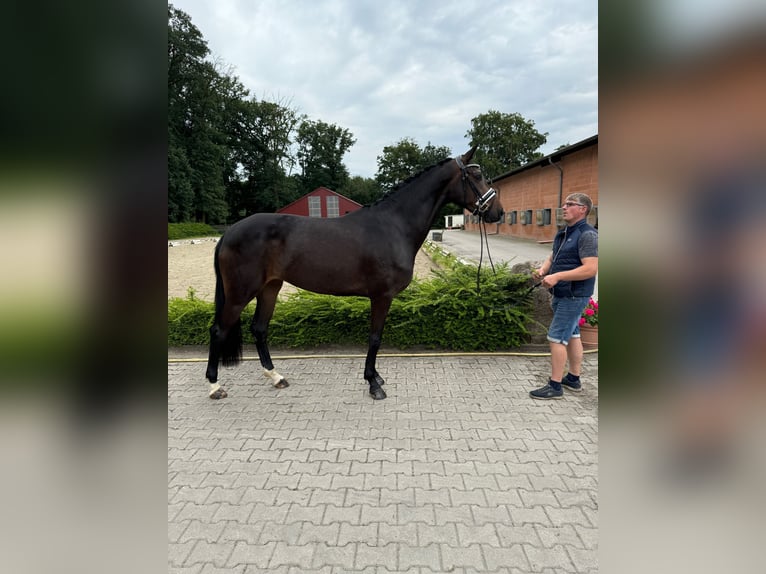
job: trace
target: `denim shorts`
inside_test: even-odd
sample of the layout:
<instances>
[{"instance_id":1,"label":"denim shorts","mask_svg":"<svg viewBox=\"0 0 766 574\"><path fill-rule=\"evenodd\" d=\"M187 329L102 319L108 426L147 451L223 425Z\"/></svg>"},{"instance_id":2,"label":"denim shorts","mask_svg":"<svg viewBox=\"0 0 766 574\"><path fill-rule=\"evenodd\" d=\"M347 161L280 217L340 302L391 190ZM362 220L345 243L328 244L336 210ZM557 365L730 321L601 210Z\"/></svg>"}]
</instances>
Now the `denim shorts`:
<instances>
[{"instance_id":1,"label":"denim shorts","mask_svg":"<svg viewBox=\"0 0 766 574\"><path fill-rule=\"evenodd\" d=\"M546 338L551 342L567 345L570 338L580 338L579 321L582 313L589 301L590 297L553 297L551 305L554 315Z\"/></svg>"}]
</instances>

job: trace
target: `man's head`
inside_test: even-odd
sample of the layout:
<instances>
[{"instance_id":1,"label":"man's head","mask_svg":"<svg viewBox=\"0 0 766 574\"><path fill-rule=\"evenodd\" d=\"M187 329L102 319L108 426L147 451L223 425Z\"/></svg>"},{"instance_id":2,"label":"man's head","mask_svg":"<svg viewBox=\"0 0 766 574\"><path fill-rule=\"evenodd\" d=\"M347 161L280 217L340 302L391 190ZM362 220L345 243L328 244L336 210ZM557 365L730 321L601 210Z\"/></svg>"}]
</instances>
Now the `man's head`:
<instances>
[{"instance_id":1,"label":"man's head","mask_svg":"<svg viewBox=\"0 0 766 574\"><path fill-rule=\"evenodd\" d=\"M563 218L567 225L571 225L587 217L592 208L592 200L588 195L581 193L574 193L567 196L561 207L563 208Z\"/></svg>"}]
</instances>

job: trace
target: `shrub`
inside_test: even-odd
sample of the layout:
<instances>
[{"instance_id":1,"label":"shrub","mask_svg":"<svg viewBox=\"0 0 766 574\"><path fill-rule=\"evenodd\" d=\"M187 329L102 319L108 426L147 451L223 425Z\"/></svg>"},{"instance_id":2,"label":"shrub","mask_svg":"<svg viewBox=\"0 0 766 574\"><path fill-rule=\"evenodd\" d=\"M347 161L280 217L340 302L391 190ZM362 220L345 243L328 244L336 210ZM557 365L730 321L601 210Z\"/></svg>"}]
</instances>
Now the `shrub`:
<instances>
[{"instance_id":1,"label":"shrub","mask_svg":"<svg viewBox=\"0 0 766 574\"><path fill-rule=\"evenodd\" d=\"M481 272L481 290L476 289L477 267L457 265L450 269L438 272L435 278L427 281L414 280L392 303L383 336L384 344L399 348L408 348L416 345L460 351L495 350L517 347L528 342L531 307L529 297L524 296L528 282L528 277L510 273L505 265L498 266L496 275L487 269ZM312 347L324 344L343 344L366 345L369 332L369 299L359 297L338 297L299 291L278 304L269 328L269 343L289 347ZM214 304L197 300L191 290L186 299L171 299L168 304L168 344L172 346L210 343L208 331L214 312ZM248 327L254 310L253 302L242 313L243 332L246 342L251 340Z\"/></svg>"},{"instance_id":2,"label":"shrub","mask_svg":"<svg viewBox=\"0 0 766 574\"><path fill-rule=\"evenodd\" d=\"M208 224L187 222L188 223L168 223L168 240L173 240L196 237L218 236L221 233Z\"/></svg>"}]
</instances>

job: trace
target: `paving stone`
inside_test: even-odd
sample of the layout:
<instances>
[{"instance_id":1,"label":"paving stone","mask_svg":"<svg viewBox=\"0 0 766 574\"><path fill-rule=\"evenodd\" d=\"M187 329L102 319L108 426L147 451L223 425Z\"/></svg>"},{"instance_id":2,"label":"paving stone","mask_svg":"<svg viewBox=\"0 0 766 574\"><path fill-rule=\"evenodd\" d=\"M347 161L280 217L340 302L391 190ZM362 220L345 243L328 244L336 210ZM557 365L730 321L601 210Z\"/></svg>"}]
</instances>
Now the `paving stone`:
<instances>
[{"instance_id":1,"label":"paving stone","mask_svg":"<svg viewBox=\"0 0 766 574\"><path fill-rule=\"evenodd\" d=\"M461 546L464 547L474 544L486 544L492 546L500 546L500 542L496 530L496 522L482 525L474 525L456 524L457 528L458 538Z\"/></svg>"},{"instance_id":2,"label":"paving stone","mask_svg":"<svg viewBox=\"0 0 766 574\"><path fill-rule=\"evenodd\" d=\"M276 568L286 565L293 565L298 566L304 570L304 571L310 567L313 557L316 545L314 544L306 544L300 545L288 544L284 542L277 542L269 564L269 568Z\"/></svg>"},{"instance_id":3,"label":"paving stone","mask_svg":"<svg viewBox=\"0 0 766 574\"><path fill-rule=\"evenodd\" d=\"M572 571L572 562L564 546L555 546L543 549L529 545L524 545L524 550L529 560L531 567L534 571L540 571L546 568L560 569L564 571Z\"/></svg>"},{"instance_id":4,"label":"paving stone","mask_svg":"<svg viewBox=\"0 0 766 574\"><path fill-rule=\"evenodd\" d=\"M226 526L226 522L217 522L211 523L198 520L191 520L183 533L179 538L179 542L185 542L191 540L203 540L207 542L214 543L219 540Z\"/></svg>"},{"instance_id":5,"label":"paving stone","mask_svg":"<svg viewBox=\"0 0 766 574\"><path fill-rule=\"evenodd\" d=\"M424 546L414 546L406 544L404 545L398 545L398 565L400 571L406 571L418 566L427 567L435 571L441 569L439 545L431 544Z\"/></svg>"},{"instance_id":6,"label":"paving stone","mask_svg":"<svg viewBox=\"0 0 766 574\"><path fill-rule=\"evenodd\" d=\"M279 370L295 384L277 393L260 379L257 363L245 362L237 368L222 369L222 382L231 396L215 405L189 384L205 379L199 364L168 364L168 571L211 574L216 572L290 574L492 573L496 574L597 572L598 568L598 470L597 355L587 354L583 370L589 382L582 395L540 405L529 400L527 393L546 375L547 357L437 357L381 358L379 370L387 380L388 400L372 403L361 380L360 360L346 359L280 360ZM482 388L466 386L465 381L480 376ZM397 380L404 373L419 384ZM321 384L324 393L318 397L314 391Z\"/></svg>"},{"instance_id":7,"label":"paving stone","mask_svg":"<svg viewBox=\"0 0 766 574\"><path fill-rule=\"evenodd\" d=\"M209 542L206 540L198 540L186 561L187 564L201 563L205 564L210 563L217 567L224 567L235 546L235 542Z\"/></svg>"},{"instance_id":8,"label":"paving stone","mask_svg":"<svg viewBox=\"0 0 766 574\"><path fill-rule=\"evenodd\" d=\"M305 544L313 542L319 543L323 543L327 545L337 546L340 528L340 524L333 524L323 525L319 524L303 523L301 531L297 543L300 544Z\"/></svg>"},{"instance_id":9,"label":"paving stone","mask_svg":"<svg viewBox=\"0 0 766 574\"><path fill-rule=\"evenodd\" d=\"M312 561L312 568L323 568L328 566L341 569L341 571L349 572L353 570L356 556L357 544L348 544L344 546L330 545L321 543L317 543L314 548L314 553Z\"/></svg>"},{"instance_id":10,"label":"paving stone","mask_svg":"<svg viewBox=\"0 0 766 574\"><path fill-rule=\"evenodd\" d=\"M513 545L509 547L494 547L481 545L481 547L487 570L493 571L513 565L523 571L530 572L530 566L522 545Z\"/></svg>"},{"instance_id":11,"label":"paving stone","mask_svg":"<svg viewBox=\"0 0 766 574\"><path fill-rule=\"evenodd\" d=\"M181 566L185 564L187 558L191 552L197 541L196 539L192 540L189 540L185 542L171 543L168 544L168 563L172 566Z\"/></svg>"},{"instance_id":12,"label":"paving stone","mask_svg":"<svg viewBox=\"0 0 766 574\"><path fill-rule=\"evenodd\" d=\"M387 570L392 571L397 569L398 555L398 547L395 543L382 546L370 545L362 543L357 545L354 566L355 570L359 571L363 571L368 568L384 568Z\"/></svg>"},{"instance_id":13,"label":"paving stone","mask_svg":"<svg viewBox=\"0 0 766 574\"><path fill-rule=\"evenodd\" d=\"M338 538L338 545L343 546L349 543L375 545L378 537L378 524L356 525L341 523Z\"/></svg>"},{"instance_id":14,"label":"paving stone","mask_svg":"<svg viewBox=\"0 0 766 574\"><path fill-rule=\"evenodd\" d=\"M417 526L417 541L419 545L424 546L434 543L439 544L445 544L454 546L458 546L458 539L456 527L454 523L449 523L442 525L432 525L419 523Z\"/></svg>"},{"instance_id":15,"label":"paving stone","mask_svg":"<svg viewBox=\"0 0 766 574\"><path fill-rule=\"evenodd\" d=\"M255 524L247 524L232 521L228 522L221 522L215 523L215 526L223 527L218 540L225 541L244 541L251 544L255 544L259 538L264 528L265 524L261 523Z\"/></svg>"}]
</instances>

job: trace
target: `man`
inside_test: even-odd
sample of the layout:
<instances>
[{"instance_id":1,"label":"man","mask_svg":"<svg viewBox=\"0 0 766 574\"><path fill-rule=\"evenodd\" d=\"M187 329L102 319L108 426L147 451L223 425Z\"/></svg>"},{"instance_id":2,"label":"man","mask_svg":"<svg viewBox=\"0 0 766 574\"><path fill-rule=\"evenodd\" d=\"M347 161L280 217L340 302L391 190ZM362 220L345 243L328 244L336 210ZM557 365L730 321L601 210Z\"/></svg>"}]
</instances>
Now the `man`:
<instances>
[{"instance_id":1,"label":"man","mask_svg":"<svg viewBox=\"0 0 766 574\"><path fill-rule=\"evenodd\" d=\"M532 273L538 278L542 278L542 286L549 289L553 296L551 304L554 314L547 336L551 352L551 374L548 384L529 393L532 398L542 400L559 399L563 397L563 388L577 392L581 390L580 374L583 355L583 349L579 329L579 319L594 291L595 279L598 269L598 232L585 221L592 208L592 201L589 196L581 193L569 194L562 206L565 228L559 231L554 239L552 252L540 268ZM562 377L567 358L569 362L569 371L566 376Z\"/></svg>"}]
</instances>

